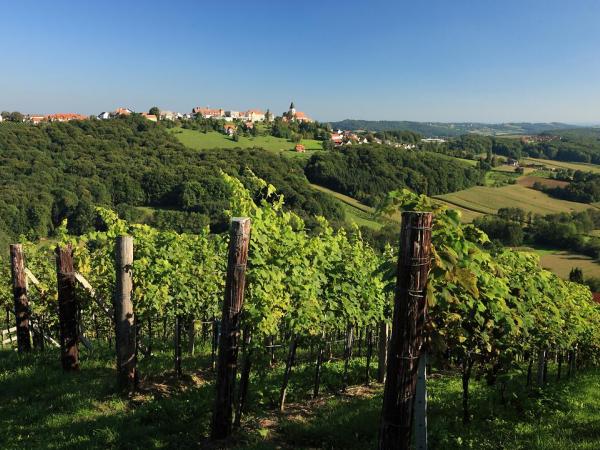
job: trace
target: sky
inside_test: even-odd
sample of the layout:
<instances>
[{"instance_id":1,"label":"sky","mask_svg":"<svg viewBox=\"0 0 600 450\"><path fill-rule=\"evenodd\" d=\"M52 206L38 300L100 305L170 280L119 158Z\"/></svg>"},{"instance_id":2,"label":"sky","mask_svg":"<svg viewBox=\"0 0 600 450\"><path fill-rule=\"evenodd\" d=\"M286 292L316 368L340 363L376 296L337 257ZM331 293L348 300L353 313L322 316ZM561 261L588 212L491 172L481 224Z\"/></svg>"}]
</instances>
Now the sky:
<instances>
[{"instance_id":1,"label":"sky","mask_svg":"<svg viewBox=\"0 0 600 450\"><path fill-rule=\"evenodd\" d=\"M490 122L537 122L600 123L600 0L401 0L207 1L104 0L99 2L54 0L0 0L0 109L33 113L73 112L93 115L122 106L142 112L155 105L162 109L189 112L195 105L237 110L259 108L281 114L293 99L297 108L320 121L345 119Z\"/></svg>"}]
</instances>

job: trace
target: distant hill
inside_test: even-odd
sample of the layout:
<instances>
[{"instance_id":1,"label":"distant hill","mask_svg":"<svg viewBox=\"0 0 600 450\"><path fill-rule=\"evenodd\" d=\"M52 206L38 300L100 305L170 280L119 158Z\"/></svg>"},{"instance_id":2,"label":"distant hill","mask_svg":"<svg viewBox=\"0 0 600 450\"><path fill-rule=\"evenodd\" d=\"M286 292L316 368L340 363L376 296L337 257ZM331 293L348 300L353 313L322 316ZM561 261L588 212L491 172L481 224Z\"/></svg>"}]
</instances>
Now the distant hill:
<instances>
[{"instance_id":1,"label":"distant hill","mask_svg":"<svg viewBox=\"0 0 600 450\"><path fill-rule=\"evenodd\" d=\"M351 130L387 131L410 130L421 134L427 137L447 137L456 136L468 133L473 133L487 135L538 134L543 132L577 128L577 126L557 122L547 123L506 123L500 124L470 123L466 122L462 123L424 122L400 121L374 121L348 119L336 122L329 122L334 129Z\"/></svg>"}]
</instances>

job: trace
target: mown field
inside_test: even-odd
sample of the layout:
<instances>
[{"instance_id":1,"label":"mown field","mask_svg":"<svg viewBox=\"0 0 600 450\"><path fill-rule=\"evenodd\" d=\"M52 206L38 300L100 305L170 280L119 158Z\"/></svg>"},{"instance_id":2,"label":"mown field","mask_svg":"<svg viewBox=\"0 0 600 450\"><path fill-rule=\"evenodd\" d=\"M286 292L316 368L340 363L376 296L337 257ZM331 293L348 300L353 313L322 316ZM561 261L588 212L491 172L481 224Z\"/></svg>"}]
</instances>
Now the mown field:
<instances>
[{"instance_id":1,"label":"mown field","mask_svg":"<svg viewBox=\"0 0 600 450\"><path fill-rule=\"evenodd\" d=\"M320 141L314 140L304 139L300 142L305 146L306 153L297 153L294 150L296 144L285 139L271 136L262 136L250 137L240 136L237 142L227 135L214 131L205 133L194 130L179 128L174 128L169 130L184 146L198 150L208 150L218 148L262 148L266 150L281 152L292 157L297 157L306 158L316 151L322 150L322 145Z\"/></svg>"},{"instance_id":2,"label":"mown field","mask_svg":"<svg viewBox=\"0 0 600 450\"><path fill-rule=\"evenodd\" d=\"M23 357L11 351L0 351L0 448L6 450L29 449L180 449L223 448L225 444L213 445L208 442L214 387L214 374L205 357L184 355L184 375L178 380L171 371L172 355L166 347L157 350L152 358L143 358L140 364L142 375L141 391L130 399L115 394L115 373L112 348L97 343L92 355L83 351L81 372L62 374L55 350ZM579 372L572 380L555 381L555 367L551 365L548 386L541 392L526 389L524 375L516 373L508 379L504 404L497 387L488 387L484 381L473 380L471 394L473 420L470 425L462 425L460 376L452 372L432 374L428 383L429 396L428 417L430 449L598 449L600 443L600 371ZM322 396L316 400L309 399L314 367L301 357L292 374L288 405L284 413L277 412L274 405L282 372L280 368L262 376L256 373L252 376L248 412L227 448L240 449L375 449L383 386L373 382L369 388L362 385L366 359L362 356L352 359L350 377L351 386L344 393L341 389L342 364L336 360L324 365Z\"/></svg>"},{"instance_id":3,"label":"mown field","mask_svg":"<svg viewBox=\"0 0 600 450\"><path fill-rule=\"evenodd\" d=\"M570 252L557 250L542 250L537 252L540 256L540 263L542 267L550 270L559 276L564 279L568 279L571 269L577 267L582 269L585 277L600 277L600 263L592 258L588 256Z\"/></svg>"},{"instance_id":4,"label":"mown field","mask_svg":"<svg viewBox=\"0 0 600 450\"><path fill-rule=\"evenodd\" d=\"M580 163L565 162L552 160L532 158L524 158L522 162L524 164L532 163L535 164L540 164L544 165L549 168L578 170L596 173L600 173L600 166L592 164Z\"/></svg>"},{"instance_id":5,"label":"mown field","mask_svg":"<svg viewBox=\"0 0 600 450\"><path fill-rule=\"evenodd\" d=\"M579 211L587 209L590 205L562 200L553 198L544 193L526 187L519 184L513 184L500 187L477 186L464 190L434 197L453 205L481 214L495 214L499 208L512 207L519 207L527 211L543 215L553 213Z\"/></svg>"}]
</instances>

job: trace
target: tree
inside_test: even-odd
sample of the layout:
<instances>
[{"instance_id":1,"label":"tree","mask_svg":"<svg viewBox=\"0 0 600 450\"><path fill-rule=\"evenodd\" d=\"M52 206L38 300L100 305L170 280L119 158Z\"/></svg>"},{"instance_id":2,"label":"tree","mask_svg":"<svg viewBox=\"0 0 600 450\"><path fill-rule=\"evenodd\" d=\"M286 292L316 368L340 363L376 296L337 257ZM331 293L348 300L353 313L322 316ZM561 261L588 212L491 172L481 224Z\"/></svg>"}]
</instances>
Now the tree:
<instances>
[{"instance_id":1,"label":"tree","mask_svg":"<svg viewBox=\"0 0 600 450\"><path fill-rule=\"evenodd\" d=\"M578 267L573 267L575 268L572 268L569 274L569 281L581 284L584 284L584 278L582 269Z\"/></svg>"},{"instance_id":2,"label":"tree","mask_svg":"<svg viewBox=\"0 0 600 450\"><path fill-rule=\"evenodd\" d=\"M23 122L24 118L24 115L16 110L8 115L7 120L14 122Z\"/></svg>"},{"instance_id":3,"label":"tree","mask_svg":"<svg viewBox=\"0 0 600 450\"><path fill-rule=\"evenodd\" d=\"M148 113L157 117L157 119L160 119L160 110L158 107L154 106L152 107L151 107Z\"/></svg>"}]
</instances>

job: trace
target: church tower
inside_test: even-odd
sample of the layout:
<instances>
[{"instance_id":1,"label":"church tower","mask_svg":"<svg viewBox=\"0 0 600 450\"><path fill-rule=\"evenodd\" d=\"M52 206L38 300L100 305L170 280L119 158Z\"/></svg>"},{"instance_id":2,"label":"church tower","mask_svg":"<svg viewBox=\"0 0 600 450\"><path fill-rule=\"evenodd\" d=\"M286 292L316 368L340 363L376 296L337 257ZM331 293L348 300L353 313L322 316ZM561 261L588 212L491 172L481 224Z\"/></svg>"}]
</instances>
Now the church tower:
<instances>
[{"instance_id":1,"label":"church tower","mask_svg":"<svg viewBox=\"0 0 600 450\"><path fill-rule=\"evenodd\" d=\"M292 101L289 108L288 114L290 118L293 118L295 116L296 112L295 106L293 102L294 101Z\"/></svg>"}]
</instances>

